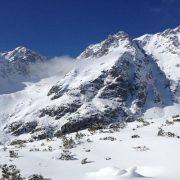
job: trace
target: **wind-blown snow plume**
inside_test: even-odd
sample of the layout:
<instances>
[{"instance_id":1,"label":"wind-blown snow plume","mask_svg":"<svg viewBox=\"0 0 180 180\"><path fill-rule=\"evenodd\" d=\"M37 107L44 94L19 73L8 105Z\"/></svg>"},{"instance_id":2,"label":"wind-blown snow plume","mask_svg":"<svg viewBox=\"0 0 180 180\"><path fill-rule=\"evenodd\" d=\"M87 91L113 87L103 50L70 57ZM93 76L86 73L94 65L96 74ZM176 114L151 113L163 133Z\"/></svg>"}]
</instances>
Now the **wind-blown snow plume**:
<instances>
[{"instance_id":1,"label":"wind-blown snow plume","mask_svg":"<svg viewBox=\"0 0 180 180\"><path fill-rule=\"evenodd\" d=\"M69 72L71 70L72 70L76 63L74 59L68 56L63 56L61 57L55 57L51 58L44 62L38 62L31 64L30 65L29 70L30 68L30 73L32 77L36 77L43 78L52 76L57 75L62 75L62 76Z\"/></svg>"}]
</instances>

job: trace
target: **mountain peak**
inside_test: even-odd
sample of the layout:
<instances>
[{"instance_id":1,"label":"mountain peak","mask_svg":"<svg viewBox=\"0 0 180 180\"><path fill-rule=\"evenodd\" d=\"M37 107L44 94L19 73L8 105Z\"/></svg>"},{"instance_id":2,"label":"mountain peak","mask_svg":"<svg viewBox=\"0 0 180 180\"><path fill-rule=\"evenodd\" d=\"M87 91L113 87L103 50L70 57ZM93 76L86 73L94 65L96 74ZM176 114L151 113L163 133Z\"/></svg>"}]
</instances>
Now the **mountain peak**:
<instances>
[{"instance_id":1,"label":"mountain peak","mask_svg":"<svg viewBox=\"0 0 180 180\"><path fill-rule=\"evenodd\" d=\"M179 26L174 29L174 30L180 32L180 26Z\"/></svg>"},{"instance_id":2,"label":"mountain peak","mask_svg":"<svg viewBox=\"0 0 180 180\"><path fill-rule=\"evenodd\" d=\"M18 74L24 75L28 75L30 71L29 70L31 64L39 63L43 63L47 58L42 56L35 52L25 47L21 46L14 48L13 50L2 53L0 53L0 56L8 63L3 63L9 65L4 65L4 69L3 71L9 76L15 73Z\"/></svg>"},{"instance_id":3,"label":"mountain peak","mask_svg":"<svg viewBox=\"0 0 180 180\"><path fill-rule=\"evenodd\" d=\"M180 26L178 26L178 27L170 29L170 28L167 29L161 32L157 33L159 35L167 36L172 35L174 35L172 36L176 35L180 33Z\"/></svg>"},{"instance_id":4,"label":"mountain peak","mask_svg":"<svg viewBox=\"0 0 180 180\"><path fill-rule=\"evenodd\" d=\"M95 44L93 44L87 47L84 52L83 52L76 58L79 59L96 58L102 57L110 52L111 52L111 50L120 46L127 46L131 44L131 40L128 34L123 31L119 31L119 32L113 35L109 35L105 40L99 43Z\"/></svg>"},{"instance_id":5,"label":"mountain peak","mask_svg":"<svg viewBox=\"0 0 180 180\"><path fill-rule=\"evenodd\" d=\"M33 51L25 47L21 46L19 46L12 50L4 53L1 53L1 54L3 57L11 62L12 61L20 61L35 62L38 60L43 61L44 59L44 57Z\"/></svg>"},{"instance_id":6,"label":"mountain peak","mask_svg":"<svg viewBox=\"0 0 180 180\"><path fill-rule=\"evenodd\" d=\"M129 38L129 36L126 32L122 31L120 31L114 35L112 35L118 39L122 39L121 40L128 38Z\"/></svg>"},{"instance_id":7,"label":"mountain peak","mask_svg":"<svg viewBox=\"0 0 180 180\"><path fill-rule=\"evenodd\" d=\"M13 51L33 51L23 46L18 46L20 47L16 47Z\"/></svg>"}]
</instances>

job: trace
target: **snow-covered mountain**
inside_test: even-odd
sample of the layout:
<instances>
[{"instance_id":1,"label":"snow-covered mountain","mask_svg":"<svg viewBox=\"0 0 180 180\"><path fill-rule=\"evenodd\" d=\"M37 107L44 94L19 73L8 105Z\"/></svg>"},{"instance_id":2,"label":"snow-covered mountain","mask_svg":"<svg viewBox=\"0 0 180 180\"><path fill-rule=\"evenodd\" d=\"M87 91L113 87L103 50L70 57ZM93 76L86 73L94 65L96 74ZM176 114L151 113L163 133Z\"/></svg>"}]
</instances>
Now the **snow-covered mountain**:
<instances>
[{"instance_id":1,"label":"snow-covered mountain","mask_svg":"<svg viewBox=\"0 0 180 180\"><path fill-rule=\"evenodd\" d=\"M138 118L142 117L153 108L159 108L163 113L155 115L158 116L167 116L166 107L177 107L179 104L178 91L180 75L178 72L180 60L179 26L178 28L169 30L153 35L145 35L134 40L128 36L125 32L120 32L95 45L91 45L81 53L73 63L71 70L62 77L62 73L41 79L37 82L31 83L26 80L23 87L18 91L9 94L1 93L0 98L0 135L5 142L13 137L41 139L53 136L58 136L64 134L78 131L92 126L97 123L100 126L121 121L133 121ZM19 47L12 51L0 54L3 58L0 62L3 66L0 66L1 74L9 72L7 69L12 66L19 72L26 75L29 63L46 62L45 58L23 47Z\"/></svg>"},{"instance_id":2,"label":"snow-covered mountain","mask_svg":"<svg viewBox=\"0 0 180 180\"><path fill-rule=\"evenodd\" d=\"M22 62L36 63L34 62L38 61L44 61L45 57L44 57L33 51L25 47L18 47L13 50L8 52L1 53L2 56L6 59L11 62L17 62L15 61Z\"/></svg>"},{"instance_id":3,"label":"snow-covered mountain","mask_svg":"<svg viewBox=\"0 0 180 180\"><path fill-rule=\"evenodd\" d=\"M14 50L6 52L0 53L1 59L5 59L1 61L7 61L5 66L1 65L1 68L4 68L4 74L5 72L6 76L10 76L16 74L22 75L26 76L29 75L29 70L30 72L29 66L32 64L36 63L40 63L44 62L47 58L42 56L35 52L25 47L18 47L14 49ZM5 68L8 66L9 68L10 69L6 72Z\"/></svg>"},{"instance_id":4,"label":"snow-covered mountain","mask_svg":"<svg viewBox=\"0 0 180 180\"><path fill-rule=\"evenodd\" d=\"M41 71L44 66L48 61L48 57L44 57L33 51L27 48L23 47L18 47L13 50L8 52L6 52L0 53L0 83L4 86L1 86L0 91L0 93L7 94L11 93L15 91L22 90L25 86L23 85L23 81L34 81L40 79L37 75L39 71Z\"/></svg>"}]
</instances>

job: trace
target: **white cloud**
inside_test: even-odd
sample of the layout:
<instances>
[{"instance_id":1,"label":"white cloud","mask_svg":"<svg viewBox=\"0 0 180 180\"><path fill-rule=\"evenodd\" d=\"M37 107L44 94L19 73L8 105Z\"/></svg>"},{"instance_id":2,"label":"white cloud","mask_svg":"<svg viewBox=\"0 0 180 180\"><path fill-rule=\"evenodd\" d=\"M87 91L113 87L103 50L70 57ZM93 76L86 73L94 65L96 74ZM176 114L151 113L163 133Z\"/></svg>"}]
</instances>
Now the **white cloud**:
<instances>
[{"instance_id":1,"label":"white cloud","mask_svg":"<svg viewBox=\"0 0 180 180\"><path fill-rule=\"evenodd\" d=\"M30 74L34 77L40 78L47 77L55 75L64 75L68 72L74 67L75 63L75 59L71 58L67 56L63 56L61 57L55 57L50 59L45 62L40 62L33 64L30 65Z\"/></svg>"}]
</instances>

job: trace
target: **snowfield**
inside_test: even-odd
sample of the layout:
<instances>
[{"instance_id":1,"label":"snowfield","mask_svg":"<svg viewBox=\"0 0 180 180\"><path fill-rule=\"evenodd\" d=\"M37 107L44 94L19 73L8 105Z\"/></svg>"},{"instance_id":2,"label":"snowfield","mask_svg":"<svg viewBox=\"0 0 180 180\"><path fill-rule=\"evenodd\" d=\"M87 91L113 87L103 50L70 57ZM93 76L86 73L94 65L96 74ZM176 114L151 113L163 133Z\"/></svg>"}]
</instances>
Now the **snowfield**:
<instances>
[{"instance_id":1,"label":"snowfield","mask_svg":"<svg viewBox=\"0 0 180 180\"><path fill-rule=\"evenodd\" d=\"M70 150L76 159L67 161L58 159L62 151L62 143L61 139L54 138L48 141L44 140L25 144L25 147L12 146L8 145L6 151L3 150L4 146L0 146L0 160L1 164L15 164L21 171L23 177L27 177L32 174L42 174L44 178L56 180L97 180L101 179L106 180L117 180L126 179L130 180L137 179L144 180L142 179L173 180L180 180L180 169L179 165L180 159L179 153L180 149L179 142L180 144L180 139L176 137L161 136L157 136L159 129L157 128L161 127L166 131L174 132L177 136L180 136L179 130L180 128L180 122L175 122L174 124L170 124L165 123L166 119L162 118L163 119L147 119L148 125L142 122L136 122L128 123L126 127L118 129L113 133L113 129L109 129L99 130L95 132L83 131L84 136L78 141L77 145ZM13 150L18 153L18 158L9 158L9 150ZM90 162L86 164L81 164L81 160L85 158ZM133 135L138 135L139 137L132 139ZM76 135L72 133L70 136L74 137ZM86 142L88 138L91 142ZM50 146L52 148L49 152ZM111 137L109 139L105 137Z\"/></svg>"}]
</instances>

